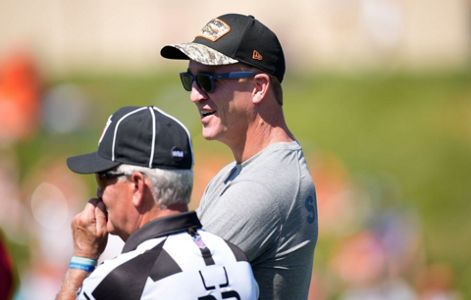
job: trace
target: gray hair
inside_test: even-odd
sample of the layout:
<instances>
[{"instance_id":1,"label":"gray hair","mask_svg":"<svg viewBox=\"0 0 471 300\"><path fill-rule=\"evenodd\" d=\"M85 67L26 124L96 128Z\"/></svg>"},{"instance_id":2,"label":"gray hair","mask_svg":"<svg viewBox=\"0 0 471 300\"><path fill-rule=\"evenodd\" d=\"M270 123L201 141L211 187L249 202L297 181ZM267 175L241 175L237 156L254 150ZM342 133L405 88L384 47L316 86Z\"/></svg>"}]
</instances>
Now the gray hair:
<instances>
[{"instance_id":1,"label":"gray hair","mask_svg":"<svg viewBox=\"0 0 471 300\"><path fill-rule=\"evenodd\" d=\"M152 193L155 201L159 204L162 209L174 204L189 204L193 185L193 170L186 170L150 168L124 164L122 164L117 168L117 172L121 172L130 175L134 172L140 172L150 179L152 187Z\"/></svg>"}]
</instances>

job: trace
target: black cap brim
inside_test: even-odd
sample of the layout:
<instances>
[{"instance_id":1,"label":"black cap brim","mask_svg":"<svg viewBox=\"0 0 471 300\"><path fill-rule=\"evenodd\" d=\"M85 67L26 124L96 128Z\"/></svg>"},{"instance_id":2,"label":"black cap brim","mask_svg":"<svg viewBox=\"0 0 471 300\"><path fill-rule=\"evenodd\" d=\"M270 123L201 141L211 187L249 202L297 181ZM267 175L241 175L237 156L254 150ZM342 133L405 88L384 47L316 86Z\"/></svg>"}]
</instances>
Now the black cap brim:
<instances>
[{"instance_id":1,"label":"black cap brim","mask_svg":"<svg viewBox=\"0 0 471 300\"><path fill-rule=\"evenodd\" d=\"M112 169L120 165L120 162L113 161L105 159L99 156L97 152L92 153L87 154L70 157L67 160L67 165L70 170L76 173L83 174L90 174L97 173Z\"/></svg>"},{"instance_id":2,"label":"black cap brim","mask_svg":"<svg viewBox=\"0 0 471 300\"><path fill-rule=\"evenodd\" d=\"M195 61L204 65L226 65L238 63L239 61L228 56L212 48L202 44L198 43L190 42L192 43L171 44L167 45L162 48L160 53L162 57L170 59L176 59L191 60Z\"/></svg>"},{"instance_id":3,"label":"black cap brim","mask_svg":"<svg viewBox=\"0 0 471 300\"><path fill-rule=\"evenodd\" d=\"M161 49L160 53L162 57L169 59L189 60L190 58L174 45L166 45Z\"/></svg>"}]
</instances>

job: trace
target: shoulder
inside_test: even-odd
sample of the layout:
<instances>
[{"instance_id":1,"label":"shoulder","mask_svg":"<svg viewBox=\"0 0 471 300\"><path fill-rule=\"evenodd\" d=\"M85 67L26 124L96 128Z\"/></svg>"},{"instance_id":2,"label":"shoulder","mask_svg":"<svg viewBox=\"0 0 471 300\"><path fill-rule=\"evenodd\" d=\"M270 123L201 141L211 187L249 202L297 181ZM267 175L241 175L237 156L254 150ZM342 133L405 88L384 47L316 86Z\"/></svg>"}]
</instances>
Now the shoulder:
<instances>
[{"instance_id":1,"label":"shoulder","mask_svg":"<svg viewBox=\"0 0 471 300\"><path fill-rule=\"evenodd\" d=\"M143 287L147 279L149 273L144 270L148 265L152 266L156 258L160 254L157 250L162 247L164 243L164 239L160 238L152 241L143 247L139 246L137 249L122 254L112 259L106 260L95 269L83 283L80 294L87 295L92 295L97 299L138 299L137 295L140 289L130 290L127 287L131 284L137 287L141 286Z\"/></svg>"},{"instance_id":2,"label":"shoulder","mask_svg":"<svg viewBox=\"0 0 471 300\"><path fill-rule=\"evenodd\" d=\"M219 256L223 257L226 262L247 262L248 259L246 255L239 247L217 235L207 232L203 230L200 230L199 233L207 244L213 254L215 253ZM220 263L224 263L221 260Z\"/></svg>"},{"instance_id":3,"label":"shoulder","mask_svg":"<svg viewBox=\"0 0 471 300\"><path fill-rule=\"evenodd\" d=\"M272 144L265 148L265 149L242 164L242 167L252 174L257 175L261 174L276 175L272 177L263 177L268 180L276 180L280 178L290 178L293 172L299 173L300 169L307 169L302 149L297 142L283 143L278 143Z\"/></svg>"},{"instance_id":4,"label":"shoulder","mask_svg":"<svg viewBox=\"0 0 471 300\"><path fill-rule=\"evenodd\" d=\"M208 186L220 184L229 176L236 165L235 161L232 162L226 165L213 176L209 182Z\"/></svg>"},{"instance_id":5,"label":"shoulder","mask_svg":"<svg viewBox=\"0 0 471 300\"><path fill-rule=\"evenodd\" d=\"M258 180L267 186L270 190L272 196L291 197L300 191L313 186L313 180L306 161L301 147L296 141L288 143L280 143L272 144L263 151L260 156L255 159L252 164L248 164L246 172L250 174L250 180Z\"/></svg>"}]
</instances>

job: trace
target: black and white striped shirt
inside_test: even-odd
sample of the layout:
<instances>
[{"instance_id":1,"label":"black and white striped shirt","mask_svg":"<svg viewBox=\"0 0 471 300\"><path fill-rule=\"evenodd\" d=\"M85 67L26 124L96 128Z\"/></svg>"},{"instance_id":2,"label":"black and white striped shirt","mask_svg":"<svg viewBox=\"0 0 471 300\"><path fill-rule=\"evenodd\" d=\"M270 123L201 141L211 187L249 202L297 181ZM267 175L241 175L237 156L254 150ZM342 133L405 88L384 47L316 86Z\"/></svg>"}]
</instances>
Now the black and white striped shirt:
<instances>
[{"instance_id":1,"label":"black and white striped shirt","mask_svg":"<svg viewBox=\"0 0 471 300\"><path fill-rule=\"evenodd\" d=\"M201 230L201 225L195 213L190 212L179 215L156 220L147 224L131 235L125 244L122 253L114 259L108 260L97 267L83 283L76 299L91 300L105 300L168 299L177 300L257 299L259 291L250 266L244 253L235 246L214 235Z\"/></svg>"}]
</instances>

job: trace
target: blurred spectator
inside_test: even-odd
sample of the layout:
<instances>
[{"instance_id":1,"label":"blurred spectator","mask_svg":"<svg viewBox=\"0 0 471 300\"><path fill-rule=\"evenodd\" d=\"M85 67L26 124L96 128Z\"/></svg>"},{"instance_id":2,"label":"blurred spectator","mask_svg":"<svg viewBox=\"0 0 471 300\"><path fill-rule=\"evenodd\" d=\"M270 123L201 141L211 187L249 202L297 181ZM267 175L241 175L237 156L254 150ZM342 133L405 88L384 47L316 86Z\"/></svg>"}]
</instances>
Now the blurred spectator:
<instances>
[{"instance_id":1,"label":"blurred spectator","mask_svg":"<svg viewBox=\"0 0 471 300\"><path fill-rule=\"evenodd\" d=\"M83 205L84 200L88 194L86 186L82 179L72 174L66 167L64 157L57 157L53 159L45 159L36 166L27 176L23 189L27 196L30 210L24 213L30 215L28 219L31 239L31 264L28 269L22 270L20 290L15 300L40 299L53 299L60 287L63 275L70 257L72 241L70 236L70 222L74 215ZM65 237L58 240L58 236Z\"/></svg>"},{"instance_id":2,"label":"blurred spectator","mask_svg":"<svg viewBox=\"0 0 471 300\"><path fill-rule=\"evenodd\" d=\"M388 276L387 251L377 236L367 231L363 231L358 233L344 241L334 255L332 263L333 269L346 286L344 292L340 294L340 299L345 300L393 299L409 300L413 300L417 299L414 291L405 280L400 277Z\"/></svg>"},{"instance_id":3,"label":"blurred spectator","mask_svg":"<svg viewBox=\"0 0 471 300\"><path fill-rule=\"evenodd\" d=\"M412 210L408 210L397 208L381 206L374 215L370 219L368 226L384 249L385 255L385 260L386 276L391 277L406 277L422 267L424 263L424 258L422 257L421 246L420 230L417 219Z\"/></svg>"},{"instance_id":4,"label":"blurred spectator","mask_svg":"<svg viewBox=\"0 0 471 300\"><path fill-rule=\"evenodd\" d=\"M417 288L420 296L420 300L457 300L462 299L461 295L457 291L454 286L454 275L452 270L450 266L446 264L442 263L436 263L424 268L424 269L419 276Z\"/></svg>"},{"instance_id":5,"label":"blurred spectator","mask_svg":"<svg viewBox=\"0 0 471 300\"><path fill-rule=\"evenodd\" d=\"M54 133L68 133L84 126L86 120L88 99L80 89L79 87L71 84L63 84L54 87L46 93L42 100L42 110L41 115L44 128L48 131Z\"/></svg>"},{"instance_id":6,"label":"blurred spectator","mask_svg":"<svg viewBox=\"0 0 471 300\"><path fill-rule=\"evenodd\" d=\"M69 258L67 253L70 253L70 244L65 240L55 238L58 236L66 236L70 235L70 221L77 211L79 211L88 192L85 183L72 174L66 167L65 162L65 158L61 157L45 159L36 165L25 179L25 183L23 189L27 195L31 216L29 228L33 231L32 234L37 240L38 245L40 248L35 251L37 255L41 256L41 260L53 263L57 263L61 261L67 262Z\"/></svg>"},{"instance_id":7,"label":"blurred spectator","mask_svg":"<svg viewBox=\"0 0 471 300\"><path fill-rule=\"evenodd\" d=\"M311 279L310 287L308 296L308 300L325 300L329 299L328 294L329 289L327 285L328 284L327 275L325 271L326 270L321 270L317 268L315 263L313 273Z\"/></svg>"},{"instance_id":8,"label":"blurred spectator","mask_svg":"<svg viewBox=\"0 0 471 300\"><path fill-rule=\"evenodd\" d=\"M365 203L354 197L355 188L351 180L349 172L341 160L332 153L321 152L307 160L312 163L309 167L312 172L313 181L316 182L316 189L318 197L319 233L320 237L325 236L343 236L359 228L362 217L365 213Z\"/></svg>"},{"instance_id":9,"label":"blurred spectator","mask_svg":"<svg viewBox=\"0 0 471 300\"><path fill-rule=\"evenodd\" d=\"M31 135L36 130L38 119L40 91L40 78L33 57L27 53L21 52L15 52L0 63L0 144L8 145L18 140Z\"/></svg>"},{"instance_id":10,"label":"blurred spectator","mask_svg":"<svg viewBox=\"0 0 471 300\"><path fill-rule=\"evenodd\" d=\"M366 286L379 280L384 275L386 258L385 257L385 252L382 246L375 236L370 232L365 230L357 233L343 240L333 252L333 257L331 262L331 266L333 270L337 275L347 286L358 287Z\"/></svg>"},{"instance_id":11,"label":"blurred spectator","mask_svg":"<svg viewBox=\"0 0 471 300\"><path fill-rule=\"evenodd\" d=\"M5 242L2 232L0 228L0 300L8 300L12 299L13 292L15 287L15 272L12 260L6 247Z\"/></svg>"},{"instance_id":12,"label":"blurred spectator","mask_svg":"<svg viewBox=\"0 0 471 300\"><path fill-rule=\"evenodd\" d=\"M0 223L6 235L16 243L26 244L23 222L24 217L24 206L21 200L21 194L19 180L19 167L16 155L13 151L4 149L0 153Z\"/></svg>"},{"instance_id":13,"label":"blurred spectator","mask_svg":"<svg viewBox=\"0 0 471 300\"><path fill-rule=\"evenodd\" d=\"M312 172L313 181L316 182L316 189L318 197L319 233L319 237L324 241L319 245L322 245L315 258L315 269L312 277L309 295L308 299L330 299L332 291L337 289L331 287L333 276L329 276L333 271L324 268L322 261L319 257L324 249L329 250L329 242L350 235L360 230L366 215L368 215L368 205L361 197L357 197L357 188L352 181L349 171L340 159L334 153L326 152L318 152L307 160L312 164L308 167Z\"/></svg>"},{"instance_id":14,"label":"blurred spectator","mask_svg":"<svg viewBox=\"0 0 471 300\"><path fill-rule=\"evenodd\" d=\"M372 209L371 213L365 220L365 228L371 232L380 243L385 252L385 277L392 278L400 277L409 281L413 279L413 274L422 267L425 263L421 233L420 221L414 208L405 204L406 202L403 198L400 187L391 175L387 174L375 174L375 176L363 176L361 185L365 192L366 201Z\"/></svg>"},{"instance_id":15,"label":"blurred spectator","mask_svg":"<svg viewBox=\"0 0 471 300\"><path fill-rule=\"evenodd\" d=\"M356 176L362 181L353 182L345 181L347 172L338 161L331 158L327 161L324 157L320 164L329 168L316 168L321 170L324 175L317 179L320 196L324 190L330 193L324 193L325 199L320 198L319 212L321 217L323 209L328 212L327 207L341 212L343 208L334 208L345 204L350 210L350 214L339 214L343 217L347 217L351 221L337 219L339 223L348 224L349 230L334 230L324 231L326 240L331 239L336 241L330 252L330 260L324 277L331 280L323 284L327 290L327 299L332 297L344 300L369 299L419 299L410 283L411 275L418 270L423 262L421 249L420 228L414 211L400 204L402 199L399 188L389 176L383 174L372 176ZM351 192L342 194L344 199L338 196L341 190ZM335 220L335 214L331 213L331 218Z\"/></svg>"},{"instance_id":16,"label":"blurred spectator","mask_svg":"<svg viewBox=\"0 0 471 300\"><path fill-rule=\"evenodd\" d=\"M377 284L360 288L355 288L347 289L344 294L340 298L340 300L414 300L418 299L414 291L410 286L404 279L400 278L393 278L395 279L386 280Z\"/></svg>"}]
</instances>

